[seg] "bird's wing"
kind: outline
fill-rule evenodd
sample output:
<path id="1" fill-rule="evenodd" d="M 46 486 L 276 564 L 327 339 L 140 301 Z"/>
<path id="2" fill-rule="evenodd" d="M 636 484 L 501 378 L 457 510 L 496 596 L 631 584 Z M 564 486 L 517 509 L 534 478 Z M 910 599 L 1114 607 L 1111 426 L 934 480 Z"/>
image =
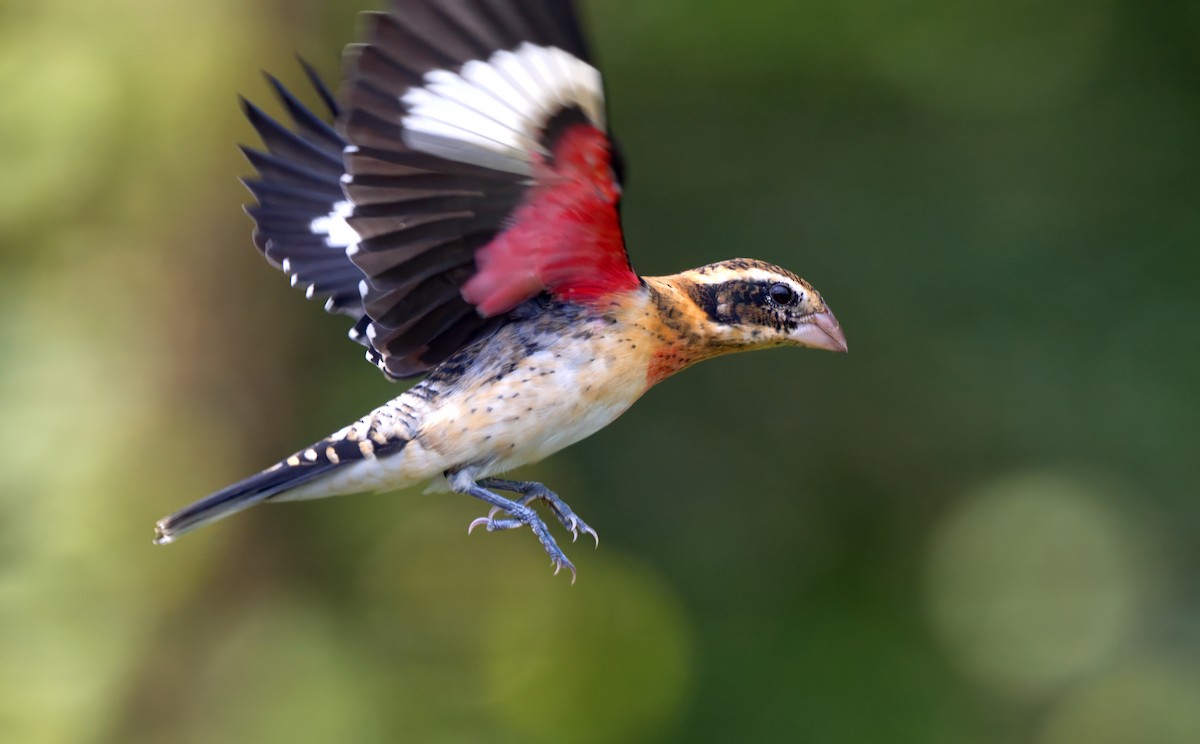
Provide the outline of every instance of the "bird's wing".
<path id="1" fill-rule="evenodd" d="M 247 212 L 255 221 L 254 243 L 267 259 L 287 274 L 293 286 L 303 289 L 309 298 L 327 298 L 326 309 L 360 319 L 364 316 L 359 285 L 364 276 L 345 253 L 352 240 L 348 233 L 330 233 L 328 215 L 349 209 L 340 181 L 345 171 L 341 156 L 346 143 L 327 121 L 298 102 L 296 98 L 274 78 L 267 76 L 292 120 L 294 129 L 289 129 L 244 99 L 243 109 L 264 143 L 264 149 L 241 148 L 258 173 L 243 181 L 259 203 L 247 206 Z M 340 111 L 333 97 L 308 64 L 304 68 L 333 120 Z"/>
<path id="2" fill-rule="evenodd" d="M 326 309 L 356 318 L 350 337 L 368 347 L 367 357 L 393 379 L 419 375 L 502 324 L 508 311 L 545 291 L 569 301 L 585 302 L 640 285 L 626 255 L 619 219 L 620 159 L 607 131 L 602 81 L 588 53 L 570 0 L 395 0 L 389 13 L 367 13 L 367 42 L 347 48 L 348 79 L 339 105 L 306 64 L 306 72 L 337 128 L 303 105 L 274 78 L 269 78 L 293 123 L 290 129 L 245 101 L 246 114 L 264 142 L 264 150 L 243 148 L 258 174 L 244 181 L 259 202 L 246 208 L 256 223 L 255 246 L 311 298 L 326 298 Z"/>
<path id="3" fill-rule="evenodd" d="M 585 302 L 640 285 L 626 254 L 620 226 L 616 152 L 607 133 L 601 75 L 591 63 L 570 0 L 395 0 L 389 12 L 367 14 L 367 41 L 347 48 L 348 81 L 341 92 L 343 108 L 337 129 L 346 142 L 342 187 L 347 198 L 329 210 L 329 235 L 349 235 L 348 257 L 362 271 L 363 326 L 379 366 L 392 378 L 421 374 L 500 323 L 515 306 L 544 292 L 569 301 Z"/>

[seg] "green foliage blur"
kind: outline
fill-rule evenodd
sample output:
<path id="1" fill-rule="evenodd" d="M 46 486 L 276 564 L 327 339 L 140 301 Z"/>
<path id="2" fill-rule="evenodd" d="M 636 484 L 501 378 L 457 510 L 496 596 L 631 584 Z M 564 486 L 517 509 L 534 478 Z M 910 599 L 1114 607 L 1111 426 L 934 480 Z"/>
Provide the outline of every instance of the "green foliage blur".
<path id="1" fill-rule="evenodd" d="M 848 333 L 850 355 L 780 350 L 710 361 L 658 387 L 613 426 L 524 474 L 552 485 L 601 533 L 602 545 L 568 544 L 580 581 L 553 578 L 542 550 L 528 533 L 465 535 L 481 506 L 464 497 L 411 492 L 259 508 L 160 549 L 150 545 L 153 520 L 332 431 L 397 393 L 344 337 L 347 325 L 296 294 L 252 249 L 238 176 L 250 170 L 233 144 L 256 141 L 236 106 L 238 91 L 278 112 L 260 68 L 303 90 L 297 51 L 333 80 L 363 0 L 108 0 L 0 2 L 0 742 L 825 742 L 1178 744 L 1200 741 L 1200 260 L 1200 5 L 1193 1 L 946 0 L 592 0 L 584 6 L 610 91 L 611 118 L 630 166 L 625 215 L 635 267 L 653 275 L 744 254 L 793 267 L 824 293 Z"/>

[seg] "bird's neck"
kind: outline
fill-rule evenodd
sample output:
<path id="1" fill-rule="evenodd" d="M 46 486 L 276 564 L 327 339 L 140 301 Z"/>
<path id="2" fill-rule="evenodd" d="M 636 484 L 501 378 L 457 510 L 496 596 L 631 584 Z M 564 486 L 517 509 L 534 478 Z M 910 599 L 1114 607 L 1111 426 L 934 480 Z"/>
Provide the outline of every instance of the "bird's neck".
<path id="1" fill-rule="evenodd" d="M 742 349 L 742 345 L 711 321 L 695 299 L 695 293 L 689 279 L 685 274 L 662 277 L 644 277 L 648 293 L 646 314 L 652 342 L 653 353 L 647 373 L 647 384 L 651 386 L 698 362 Z"/>

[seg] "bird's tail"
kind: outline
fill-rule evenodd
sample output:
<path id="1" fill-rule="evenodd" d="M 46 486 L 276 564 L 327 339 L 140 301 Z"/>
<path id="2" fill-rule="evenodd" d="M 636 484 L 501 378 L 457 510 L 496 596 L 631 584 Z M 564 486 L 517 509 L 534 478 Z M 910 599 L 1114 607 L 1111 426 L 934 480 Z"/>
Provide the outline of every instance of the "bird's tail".
<path id="1" fill-rule="evenodd" d="M 319 452 L 314 448 L 310 448 L 250 477 L 214 493 L 158 521 L 156 525 L 154 544 L 172 543 L 178 536 L 256 505 L 326 474 L 340 466 L 336 456 L 332 459 L 324 455 L 311 459 L 305 455 Z"/>

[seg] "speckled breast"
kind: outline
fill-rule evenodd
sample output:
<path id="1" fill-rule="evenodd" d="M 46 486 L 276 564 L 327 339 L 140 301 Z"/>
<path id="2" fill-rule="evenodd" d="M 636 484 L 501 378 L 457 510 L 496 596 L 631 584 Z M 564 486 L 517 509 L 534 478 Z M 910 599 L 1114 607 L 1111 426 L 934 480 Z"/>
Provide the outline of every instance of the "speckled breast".
<path id="1" fill-rule="evenodd" d="M 435 474 L 452 467 L 472 467 L 481 477 L 542 459 L 602 429 L 626 410 L 648 389 L 647 373 L 653 354 L 648 339 L 630 319 L 648 299 L 643 291 L 603 307 L 585 308 L 557 303 L 536 308 L 536 312 L 509 325 L 481 345 L 464 352 L 461 359 L 452 359 L 423 383 L 437 391 L 419 425 L 416 437 L 417 450 L 407 453 L 410 465 Z"/>

